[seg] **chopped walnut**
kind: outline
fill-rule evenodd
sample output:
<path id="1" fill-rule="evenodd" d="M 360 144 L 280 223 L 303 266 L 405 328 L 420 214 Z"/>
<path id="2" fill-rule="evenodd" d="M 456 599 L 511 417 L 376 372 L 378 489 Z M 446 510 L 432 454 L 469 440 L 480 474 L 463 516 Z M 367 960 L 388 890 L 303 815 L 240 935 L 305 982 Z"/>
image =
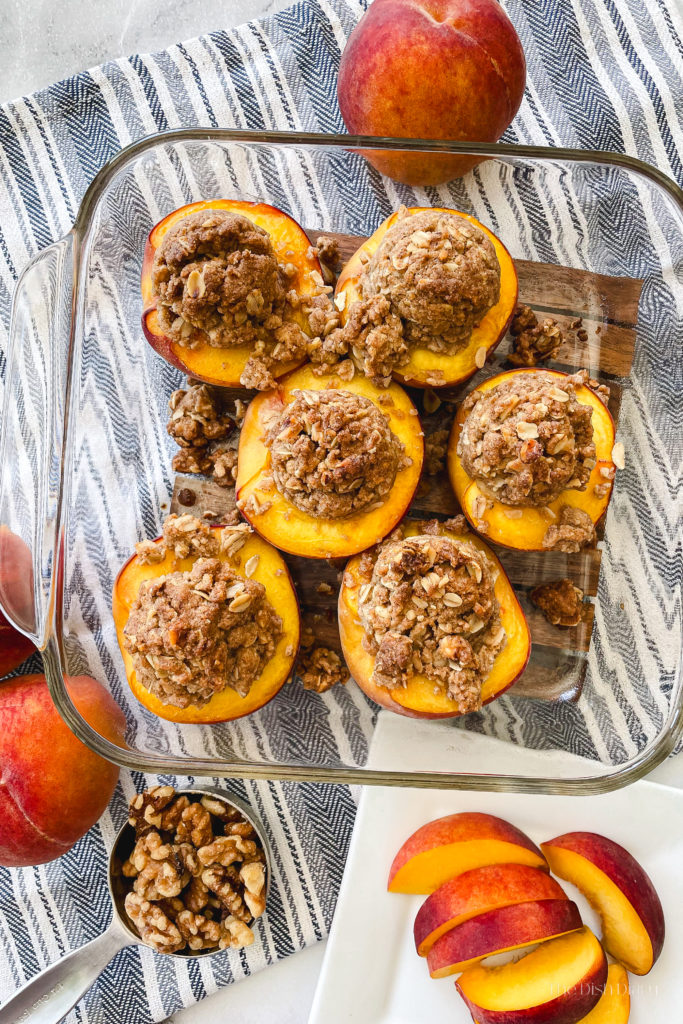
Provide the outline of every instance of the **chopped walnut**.
<path id="1" fill-rule="evenodd" d="M 162 953 L 175 953 L 184 947 L 186 943 L 178 928 L 163 910 L 161 906 L 146 899 L 134 892 L 129 892 L 125 898 L 125 910 L 144 943 Z"/>
<path id="2" fill-rule="evenodd" d="M 508 356 L 509 361 L 517 366 L 534 367 L 542 360 L 552 358 L 564 340 L 564 335 L 556 320 L 546 317 L 541 325 L 530 306 L 517 306 L 510 328 L 510 332 L 513 338 L 513 344 Z"/>
<path id="3" fill-rule="evenodd" d="M 368 399 L 350 392 L 336 389 L 297 391 L 267 432 L 265 438 L 271 457 L 273 479 L 280 493 L 296 507 L 318 518 L 341 518 L 383 503 L 393 486 L 397 473 L 405 464 L 404 447 L 392 431 L 384 413 Z"/>
<path id="4" fill-rule="evenodd" d="M 545 550 L 555 550 L 570 553 L 575 553 L 584 548 L 593 545 L 596 537 L 594 525 L 589 515 L 583 510 L 569 506 L 563 506 L 557 523 L 552 523 L 547 529 L 542 542 Z"/>
<path id="5" fill-rule="evenodd" d="M 374 676 L 379 685 L 392 689 L 405 686 L 415 673 L 427 675 L 437 689 L 456 703 L 463 713 L 481 708 L 481 688 L 497 656 L 507 641 L 495 592 L 491 565 L 483 554 L 466 541 L 457 541 L 430 531 L 422 535 L 407 537 L 393 535 L 378 546 L 359 594 L 359 617 L 364 629 L 363 645 L 375 658 Z"/>
<path id="6" fill-rule="evenodd" d="M 530 596 L 532 601 L 541 611 L 550 624 L 563 627 L 572 627 L 578 625 L 582 620 L 584 592 L 567 578 L 564 578 L 537 586 L 531 592 Z"/>
<path id="7" fill-rule="evenodd" d="M 484 496 L 512 506 L 546 506 L 567 489 L 584 490 L 596 461 L 596 450 L 593 436 L 592 407 L 579 403 L 575 388 L 584 382 L 581 375 L 559 377 L 541 369 L 504 380 L 487 391 L 475 390 L 468 395 L 463 405 L 466 414 L 458 442 L 458 452 L 467 475 L 476 481 Z"/>
<path id="8" fill-rule="evenodd" d="M 141 584 L 124 630 L 124 644 L 131 655 L 138 681 L 165 703 L 180 707 L 202 706 L 228 685 L 244 698 L 274 653 L 282 631 L 282 621 L 269 602 L 263 584 L 239 575 L 227 562 L 214 558 L 198 557 L 189 571 L 176 571 L 145 581 Z M 180 557 L 216 546 L 231 552 L 243 543 L 244 532 L 237 527 L 214 530 L 191 516 L 171 517 L 165 522 L 164 537 Z"/>
<path id="9" fill-rule="evenodd" d="M 136 828 L 137 840 L 129 858 L 121 867 L 121 875 L 133 889 L 126 894 L 124 905 L 131 922 L 144 942 L 161 952 L 177 952 L 185 947 L 195 951 L 222 948 L 236 948 L 253 943 L 254 935 L 249 925 L 265 911 L 266 877 L 265 854 L 253 827 L 236 807 L 217 797 L 206 795 L 198 801 L 176 793 L 172 786 L 162 786 L 136 795 L 130 803 L 129 822 Z M 224 834 L 223 830 L 233 830 L 231 835 Z"/>

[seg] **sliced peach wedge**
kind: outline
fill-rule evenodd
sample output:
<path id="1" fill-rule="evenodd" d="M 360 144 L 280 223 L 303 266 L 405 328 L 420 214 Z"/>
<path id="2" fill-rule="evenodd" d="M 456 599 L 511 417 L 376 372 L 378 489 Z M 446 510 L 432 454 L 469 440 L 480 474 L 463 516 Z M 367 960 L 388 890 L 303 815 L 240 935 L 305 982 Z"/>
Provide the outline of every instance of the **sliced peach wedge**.
<path id="1" fill-rule="evenodd" d="M 294 587 L 286 565 L 279 552 L 253 533 L 238 553 L 230 556 L 226 552 L 216 556 L 223 560 L 230 560 L 231 568 L 240 576 L 247 576 L 245 567 L 251 558 L 250 578 L 266 587 L 266 596 L 281 618 L 283 633 L 271 658 L 244 698 L 228 685 L 202 706 L 177 707 L 163 702 L 143 686 L 137 678 L 132 659 L 123 642 L 123 632 L 142 583 L 174 572 L 187 572 L 193 567 L 195 557 L 178 558 L 168 549 L 162 561 L 142 564 L 137 555 L 129 559 L 118 574 L 113 591 L 113 616 L 128 681 L 133 693 L 143 706 L 161 718 L 180 723 L 203 724 L 233 720 L 258 710 L 275 696 L 290 677 L 298 649 L 300 633 L 300 615 Z M 253 556 L 257 556 L 256 567 L 252 572 Z M 157 538 L 155 543 L 162 544 L 164 538 Z M 213 530 L 221 530 L 222 526 L 213 526 Z"/>
<path id="2" fill-rule="evenodd" d="M 442 817 L 423 825 L 407 838 L 398 851 L 390 868 L 387 888 L 390 892 L 412 894 L 428 894 L 433 892 L 449 879 L 475 868 L 498 864 L 515 863 L 548 870 L 544 854 L 520 829 L 500 817 L 480 812 L 461 812 Z"/>
<path id="3" fill-rule="evenodd" d="M 448 880 L 425 900 L 416 916 L 414 924 L 414 938 L 418 956 L 427 956 L 437 940 L 461 924 L 483 913 L 516 904 L 526 903 L 536 900 L 567 900 L 565 893 L 557 882 L 546 872 L 524 864 L 504 863 L 475 868 Z"/>
<path id="4" fill-rule="evenodd" d="M 142 264 L 141 287 L 143 303 L 142 328 L 146 339 L 155 351 L 174 366 L 189 376 L 213 385 L 229 387 L 240 387 L 240 377 L 252 352 L 251 346 L 245 344 L 228 348 L 220 348 L 205 344 L 190 348 L 177 344 L 164 334 L 158 320 L 152 277 L 152 271 L 156 252 L 168 230 L 186 216 L 201 210 L 226 210 L 240 214 L 268 232 L 279 262 L 297 267 L 297 274 L 291 280 L 290 287 L 302 296 L 314 293 L 318 288 L 311 272 L 321 273 L 320 262 L 310 251 L 311 243 L 303 229 L 287 214 L 277 208 L 264 203 L 232 199 L 218 199 L 192 203 L 182 207 L 169 214 L 153 227 L 146 242 Z M 289 362 L 273 368 L 273 376 L 279 377 L 301 364 L 302 360 L 295 363 Z M 308 320 L 302 312 L 297 311 L 295 317 L 302 329 L 308 334 Z"/>
<path id="5" fill-rule="evenodd" d="M 644 870 L 628 851 L 612 840 L 594 833 L 572 832 L 558 837 L 541 845 L 553 872 L 578 888 L 601 917 L 603 933 L 602 942 L 608 953 L 634 974 L 643 975 L 649 972 L 661 953 L 665 934 L 665 924 L 662 906 L 653 884 Z"/>
<path id="6" fill-rule="evenodd" d="M 423 459 L 423 435 L 416 409 L 405 391 L 397 385 L 381 391 L 365 378 L 358 375 L 348 382 L 334 375 L 316 376 L 310 366 L 305 366 L 280 381 L 277 388 L 260 394 L 251 401 L 242 425 L 239 445 L 236 496 L 239 506 L 257 531 L 272 544 L 290 553 L 311 558 L 349 557 L 377 543 L 389 534 L 405 513 L 418 486 Z M 371 401 L 384 415 L 393 434 L 403 445 L 407 464 L 399 469 L 391 489 L 379 507 L 371 507 L 341 518 L 319 518 L 297 507 L 278 490 L 270 473 L 271 455 L 264 438 L 268 426 L 285 411 L 298 392 L 328 390 L 351 393 Z"/>
<path id="7" fill-rule="evenodd" d="M 578 1024 L 628 1024 L 630 1013 L 630 995 L 628 975 L 624 967 L 616 963 L 611 963 L 608 968 L 607 980 L 602 994 L 597 1004 Z"/>
<path id="8" fill-rule="evenodd" d="M 433 719 L 456 717 L 462 713 L 457 703 L 451 699 L 426 675 L 418 674 L 411 676 L 405 686 L 391 690 L 376 683 L 374 679 L 375 656 L 363 645 L 364 630 L 359 617 L 360 590 L 367 581 L 360 556 L 355 556 L 346 566 L 339 597 L 338 614 L 342 650 L 352 676 L 366 695 L 382 707 L 407 717 Z M 494 591 L 499 603 L 501 619 L 507 636 L 507 645 L 497 656 L 481 690 L 482 705 L 491 702 L 512 686 L 526 668 L 531 648 L 530 632 L 525 616 L 502 566 L 489 547 L 478 537 L 468 531 L 459 534 L 441 525 L 440 534 L 472 545 L 485 554 L 496 574 Z M 414 536 L 423 533 L 425 524 L 418 520 L 404 520 L 403 536 Z"/>
<path id="9" fill-rule="evenodd" d="M 466 517 L 475 526 L 481 519 L 485 523 L 487 539 L 503 546 L 527 551 L 543 550 L 543 538 L 551 522 L 555 521 L 562 507 L 571 506 L 583 510 L 596 525 L 605 513 L 611 496 L 611 487 L 603 495 L 602 488 L 615 470 L 612 455 L 615 439 L 614 421 L 607 407 L 596 393 L 584 384 L 576 387 L 576 397 L 581 404 L 590 406 L 593 411 L 592 420 L 597 457 L 585 490 L 566 489 L 548 506 L 550 513 L 535 507 L 515 507 L 513 518 L 510 506 L 489 498 L 468 475 L 464 468 L 457 449 L 461 431 L 467 415 L 461 404 L 454 421 L 448 445 L 447 464 L 452 487 Z M 485 392 L 519 375 L 539 372 L 533 368 L 524 368 L 495 375 L 478 385 L 477 390 Z M 558 371 L 544 369 L 542 373 L 561 378 L 568 376 Z M 598 496 L 594 490 L 599 485 Z"/>
<path id="10" fill-rule="evenodd" d="M 467 346 L 455 354 L 435 353 L 426 348 L 413 347 L 409 362 L 394 373 L 394 378 L 407 385 L 422 388 L 435 386 L 430 382 L 435 371 L 440 371 L 442 382 L 440 386 L 450 386 L 468 379 L 478 370 L 477 353 L 482 348 L 486 354 L 491 353 L 503 338 L 514 311 L 517 300 L 518 282 L 514 262 L 502 242 L 487 228 L 473 217 L 460 211 L 436 207 L 439 212 L 451 213 L 475 225 L 488 237 L 494 246 L 501 270 L 500 296 L 498 301 L 486 314 L 474 329 Z M 359 282 L 364 263 L 377 251 L 387 232 L 396 222 L 399 215 L 396 211 L 382 223 L 368 240 L 364 242 L 343 268 L 338 279 L 335 296 L 344 323 L 351 305 L 360 299 Z M 410 216 L 424 212 L 425 207 L 413 207 L 405 212 Z"/>
<path id="11" fill-rule="evenodd" d="M 591 931 L 585 927 L 541 944 L 538 948 L 516 961 L 493 967 L 479 965 L 471 968 L 461 975 L 455 985 L 475 1020 L 481 1024 L 578 1024 L 599 1002 L 607 978 L 608 966 L 603 949 Z"/>
<path id="12" fill-rule="evenodd" d="M 436 940 L 427 953 L 427 962 L 431 977 L 436 979 L 463 972 L 486 957 L 517 950 L 581 928 L 582 921 L 576 904 L 566 898 L 558 899 L 537 899 L 495 908 L 466 920 L 442 935 Z"/>

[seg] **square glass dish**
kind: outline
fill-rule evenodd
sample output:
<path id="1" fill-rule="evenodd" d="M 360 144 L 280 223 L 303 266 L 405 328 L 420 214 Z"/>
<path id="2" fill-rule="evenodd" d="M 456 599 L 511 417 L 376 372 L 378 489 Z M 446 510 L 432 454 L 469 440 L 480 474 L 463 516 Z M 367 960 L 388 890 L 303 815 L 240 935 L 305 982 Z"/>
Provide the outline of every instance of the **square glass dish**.
<path id="1" fill-rule="evenodd" d="M 32 260 L 16 286 L 0 457 L 0 602 L 7 617 L 42 649 L 49 688 L 62 715 L 84 743 L 123 766 L 161 773 L 568 793 L 602 792 L 642 777 L 673 750 L 683 728 L 681 557 L 683 435 L 682 430 L 683 192 L 663 174 L 629 157 L 580 151 L 197 129 L 163 134 L 131 145 L 100 171 L 85 195 L 72 232 Z M 172 490 L 172 442 L 165 432 L 167 401 L 183 378 L 145 343 L 141 329 L 140 271 L 145 240 L 154 223 L 185 203 L 216 198 L 256 198 L 285 210 L 307 229 L 365 238 L 400 204 L 451 207 L 474 215 L 501 239 L 519 265 L 520 299 L 546 315 L 583 318 L 581 351 L 550 366 L 582 365 L 611 384 L 621 400 L 617 434 L 627 454 L 607 514 L 593 590 L 590 628 L 579 660 L 563 636 L 535 652 L 533 687 L 505 695 L 479 712 L 444 722 L 401 722 L 400 743 L 419 743 L 421 771 L 401 771 L 399 758 L 365 768 L 378 710 L 352 682 L 321 695 L 290 683 L 264 708 L 237 721 L 208 726 L 170 724 L 139 706 L 126 682 L 111 613 L 113 580 L 138 540 L 159 535 Z M 361 149 L 466 153 L 488 158 L 470 175 L 444 186 L 414 189 L 383 179 L 364 158 Z M 127 747 L 114 745 L 83 719 L 69 697 L 64 677 L 89 673 L 105 685 L 128 717 Z M 468 752 L 467 729 L 487 734 L 507 743 L 507 773 L 492 774 Z M 568 774 L 557 753 L 581 754 L 590 760 Z M 575 681 L 550 699 L 553 679 L 566 670 Z M 443 750 L 453 750 L 453 772 L 443 772 Z"/>

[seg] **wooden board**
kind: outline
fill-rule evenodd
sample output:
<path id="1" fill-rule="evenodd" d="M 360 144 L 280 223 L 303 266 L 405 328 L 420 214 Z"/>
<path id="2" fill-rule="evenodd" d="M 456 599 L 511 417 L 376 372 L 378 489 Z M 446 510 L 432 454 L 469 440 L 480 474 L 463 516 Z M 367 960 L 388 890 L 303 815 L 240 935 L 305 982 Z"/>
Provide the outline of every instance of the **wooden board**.
<path id="1" fill-rule="evenodd" d="M 594 615 L 593 599 L 598 591 L 601 552 L 599 547 L 574 554 L 554 552 L 523 553 L 496 547 L 496 551 L 520 598 L 530 625 L 533 645 L 529 666 L 509 696 L 556 701 L 577 700 L 582 691 Z M 515 260 L 519 278 L 519 301 L 532 307 L 541 316 L 553 316 L 568 334 L 555 359 L 546 365 L 571 372 L 582 367 L 611 387 L 610 412 L 618 422 L 623 386 L 630 373 L 635 345 L 638 304 L 643 281 L 626 278 L 616 278 L 554 265 Z M 285 555 L 298 591 L 304 620 L 321 643 L 340 650 L 336 608 L 343 564 Z M 528 598 L 533 586 L 568 576 L 586 594 L 581 625 L 568 629 L 552 626 Z M 223 514 L 234 507 L 234 492 L 199 476 L 177 475 L 170 509 L 201 514 L 207 510 Z M 490 363 L 461 387 L 440 393 L 446 400 L 435 414 L 422 416 L 426 435 L 451 423 L 456 402 L 483 379 L 511 366 L 506 360 L 509 340 L 503 340 Z M 445 472 L 426 479 L 409 511 L 409 516 L 445 518 L 460 512 Z M 343 263 L 365 239 L 336 234 Z M 225 399 L 245 398 L 244 389 L 225 389 Z M 412 389 L 411 394 L 421 412 L 423 393 Z M 581 317 L 582 335 L 570 327 Z M 313 243 L 320 232 L 308 231 Z M 178 501 L 182 490 L 186 503 Z"/>

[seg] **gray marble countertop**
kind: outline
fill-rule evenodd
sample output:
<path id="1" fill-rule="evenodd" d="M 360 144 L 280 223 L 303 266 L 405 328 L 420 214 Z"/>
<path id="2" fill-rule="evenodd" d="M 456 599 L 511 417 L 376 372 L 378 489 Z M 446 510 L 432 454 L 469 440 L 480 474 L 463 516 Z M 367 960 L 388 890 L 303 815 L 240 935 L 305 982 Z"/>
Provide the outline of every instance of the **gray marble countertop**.
<path id="1" fill-rule="evenodd" d="M 13 99 L 112 58 L 159 50 L 179 41 L 218 29 L 228 28 L 285 8 L 293 0 L 144 0 L 0 0 L 0 102 Z"/>

